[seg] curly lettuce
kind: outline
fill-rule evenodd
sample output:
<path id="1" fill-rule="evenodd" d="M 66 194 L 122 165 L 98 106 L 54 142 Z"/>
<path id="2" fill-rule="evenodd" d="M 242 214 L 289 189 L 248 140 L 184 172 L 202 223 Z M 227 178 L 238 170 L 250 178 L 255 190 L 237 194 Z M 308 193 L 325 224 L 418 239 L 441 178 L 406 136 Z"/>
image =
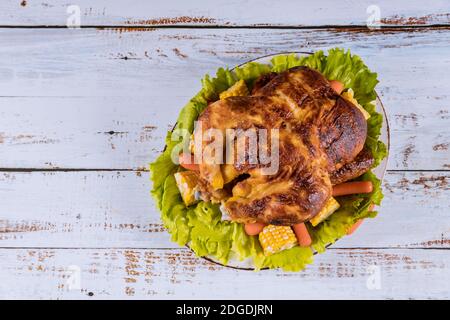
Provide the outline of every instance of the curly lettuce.
<path id="1" fill-rule="evenodd" d="M 166 149 L 150 166 L 153 187 L 151 192 L 161 213 L 162 222 L 172 236 L 172 240 L 181 245 L 189 244 L 190 248 L 199 256 L 210 256 L 225 264 L 233 257 L 241 260 L 252 258 L 256 270 L 264 268 L 281 268 L 286 271 L 300 271 L 313 261 L 314 250 L 320 253 L 325 251 L 326 247 L 345 235 L 350 227 L 360 219 L 376 216 L 377 212 L 369 211 L 370 203 L 380 204 L 383 197 L 380 180 L 370 171 L 357 179 L 372 181 L 374 188 L 371 194 L 361 194 L 338 198 L 341 208 L 316 227 L 308 226 L 313 241 L 312 248 L 295 247 L 269 256 L 264 256 L 262 249 L 256 236 L 248 236 L 245 232 L 242 224 L 230 221 L 223 221 L 218 205 L 202 201 L 194 206 L 186 207 L 177 188 L 173 174 L 181 169 L 171 161 L 171 152 L 180 141 L 172 141 L 172 132 L 168 132 L 166 139 Z M 359 57 L 341 49 L 330 49 L 327 56 L 322 50 L 310 55 L 299 57 L 295 54 L 275 56 L 269 64 L 251 62 L 231 70 L 219 68 L 214 79 L 207 75 L 203 78 L 201 91 L 189 101 L 179 114 L 175 129 L 184 129 L 192 133 L 195 121 L 210 101 L 217 100 L 221 92 L 229 88 L 237 81 L 243 79 L 250 88 L 256 78 L 270 72 L 280 72 L 296 66 L 307 66 L 319 71 L 330 80 L 340 80 L 346 88 L 352 88 L 359 103 L 372 115 L 368 120 L 368 134 L 365 146 L 372 151 L 375 161 L 374 168 L 387 154 L 387 148 L 379 139 L 382 123 L 382 115 L 376 112 L 374 102 L 376 95 L 374 88 L 378 82 L 376 73 L 371 72 Z"/>

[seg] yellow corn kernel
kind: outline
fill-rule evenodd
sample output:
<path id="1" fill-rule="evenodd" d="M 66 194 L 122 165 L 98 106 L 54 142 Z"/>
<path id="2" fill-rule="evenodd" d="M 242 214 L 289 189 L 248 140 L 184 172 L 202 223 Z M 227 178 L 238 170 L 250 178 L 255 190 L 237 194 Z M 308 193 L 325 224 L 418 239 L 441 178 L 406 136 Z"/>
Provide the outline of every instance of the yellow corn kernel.
<path id="1" fill-rule="evenodd" d="M 212 170 L 212 176 L 211 185 L 213 189 L 213 190 L 217 190 L 222 189 L 224 184 L 224 180 L 222 176 L 222 174 L 220 170 L 220 166 L 218 164 L 218 170 Z"/>
<path id="2" fill-rule="evenodd" d="M 193 171 L 181 171 L 183 172 L 178 172 L 174 174 L 175 179 L 182 198 L 186 206 L 192 205 L 198 201 L 195 198 L 195 190 L 198 183 L 198 179 L 199 177 L 197 172 Z"/>
<path id="3" fill-rule="evenodd" d="M 238 96 L 247 96 L 249 95 L 249 91 L 244 80 L 239 80 L 239 81 L 229 88 L 221 93 L 220 94 L 220 100 L 223 100 L 229 97 Z"/>
<path id="4" fill-rule="evenodd" d="M 351 88 L 341 94 L 341 96 L 355 105 L 363 114 L 366 120 L 370 118 L 370 114 L 362 107 L 354 97 L 354 92 Z"/>
<path id="5" fill-rule="evenodd" d="M 313 226 L 317 226 L 320 223 L 324 221 L 326 219 L 340 207 L 339 203 L 337 202 L 335 198 L 331 197 L 330 198 L 325 204 L 325 205 L 320 212 L 311 219 L 310 218 L 310 222 Z"/>
<path id="6" fill-rule="evenodd" d="M 298 243 L 297 239 L 291 227 L 289 226 L 283 226 L 267 225 L 262 231 L 259 235 L 259 240 L 262 247 L 266 256 L 274 254 L 283 250 L 289 249 L 297 245 Z"/>
<path id="7" fill-rule="evenodd" d="M 225 184 L 230 182 L 236 178 L 239 174 L 232 164 L 224 164 L 221 166 L 221 170 L 224 181 Z"/>

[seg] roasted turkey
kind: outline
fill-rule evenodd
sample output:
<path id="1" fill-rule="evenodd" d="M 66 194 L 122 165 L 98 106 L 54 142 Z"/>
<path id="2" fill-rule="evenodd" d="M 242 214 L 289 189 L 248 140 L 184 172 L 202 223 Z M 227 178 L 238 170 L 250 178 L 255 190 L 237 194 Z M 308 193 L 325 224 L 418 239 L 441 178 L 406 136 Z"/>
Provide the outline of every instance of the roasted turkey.
<path id="1" fill-rule="evenodd" d="M 343 98 L 332 89 L 327 79 L 319 72 L 307 67 L 296 67 L 278 74 L 273 73 L 263 76 L 255 82 L 250 96 L 232 97 L 211 103 L 197 119 L 202 123 L 202 130 L 213 128 L 218 129 L 225 134 L 225 129 L 279 129 L 279 170 L 271 175 L 264 174 L 265 165 L 245 162 L 230 164 L 201 163 L 199 188 L 204 199 L 221 203 L 232 220 L 244 223 L 255 222 L 277 225 L 292 225 L 307 221 L 316 215 L 331 196 L 333 185 L 357 177 L 369 169 L 373 162 L 372 154 L 364 148 L 367 132 L 367 124 L 363 113 L 354 105 Z M 201 148 L 206 148 L 211 141 L 204 141 Z"/>

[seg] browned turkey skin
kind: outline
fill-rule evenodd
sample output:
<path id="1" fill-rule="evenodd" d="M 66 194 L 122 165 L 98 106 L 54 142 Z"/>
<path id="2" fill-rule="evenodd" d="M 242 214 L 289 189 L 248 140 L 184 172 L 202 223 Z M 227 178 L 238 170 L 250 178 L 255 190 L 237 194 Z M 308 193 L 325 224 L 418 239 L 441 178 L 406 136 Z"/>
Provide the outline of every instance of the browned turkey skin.
<path id="1" fill-rule="evenodd" d="M 372 166 L 374 162 L 374 159 L 371 153 L 368 149 L 363 149 L 356 157 L 352 162 L 346 164 L 339 169 L 334 171 L 330 173 L 330 178 L 333 185 L 339 184 L 358 177 L 368 171 Z"/>
<path id="2" fill-rule="evenodd" d="M 307 67 L 295 67 L 279 74 L 272 73 L 261 78 L 254 85 L 251 96 L 241 97 L 232 97 L 211 103 L 199 117 L 204 130 L 213 128 L 221 130 L 259 128 L 279 130 L 279 171 L 271 176 L 263 174 L 263 165 L 246 164 L 224 165 L 200 163 L 200 190 L 206 198 L 217 201 L 222 201 L 225 209 L 233 220 L 244 223 L 256 221 L 276 225 L 291 225 L 307 221 L 316 215 L 331 196 L 332 185 L 357 177 L 369 169 L 373 162 L 370 152 L 363 149 L 367 134 L 367 123 L 361 111 L 350 102 L 344 99 L 331 88 L 327 79 L 320 73 Z M 226 175 L 225 171 L 238 178 L 245 174 L 246 179 L 225 184 L 222 189 L 212 188 L 213 180 L 218 174 Z M 203 142 L 203 149 L 209 142 Z"/>

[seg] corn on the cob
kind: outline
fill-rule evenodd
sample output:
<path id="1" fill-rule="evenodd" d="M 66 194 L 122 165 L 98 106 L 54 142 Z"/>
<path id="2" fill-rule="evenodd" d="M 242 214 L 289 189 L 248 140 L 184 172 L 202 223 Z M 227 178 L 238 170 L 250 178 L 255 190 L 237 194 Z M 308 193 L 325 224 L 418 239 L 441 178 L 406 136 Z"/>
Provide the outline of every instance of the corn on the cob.
<path id="1" fill-rule="evenodd" d="M 317 226 L 318 224 L 322 222 L 326 219 L 340 207 L 339 203 L 333 197 L 329 197 L 331 198 L 325 203 L 325 205 L 319 213 L 310 220 L 310 222 L 313 226 Z"/>
<path id="2" fill-rule="evenodd" d="M 351 88 L 347 90 L 348 91 L 341 93 L 342 97 L 354 104 L 363 114 L 366 120 L 369 118 L 370 118 L 370 114 L 362 107 L 354 97 L 354 92 Z"/>
<path id="3" fill-rule="evenodd" d="M 283 250 L 289 249 L 293 247 L 298 244 L 297 239 L 293 231 L 290 226 L 282 226 L 268 225 L 263 229 L 259 235 L 259 240 L 262 247 L 266 256 L 268 256 Z"/>
<path id="4" fill-rule="evenodd" d="M 223 91 L 220 95 L 220 100 L 227 99 L 225 98 L 236 96 L 246 96 L 250 95 L 248 89 L 244 80 L 239 80 L 239 81 L 225 91 Z"/>
<path id="5" fill-rule="evenodd" d="M 175 179 L 182 198 L 186 206 L 192 205 L 198 201 L 195 196 L 196 188 L 198 181 L 198 173 L 193 171 L 181 171 L 183 172 L 178 172 L 174 174 Z"/>

